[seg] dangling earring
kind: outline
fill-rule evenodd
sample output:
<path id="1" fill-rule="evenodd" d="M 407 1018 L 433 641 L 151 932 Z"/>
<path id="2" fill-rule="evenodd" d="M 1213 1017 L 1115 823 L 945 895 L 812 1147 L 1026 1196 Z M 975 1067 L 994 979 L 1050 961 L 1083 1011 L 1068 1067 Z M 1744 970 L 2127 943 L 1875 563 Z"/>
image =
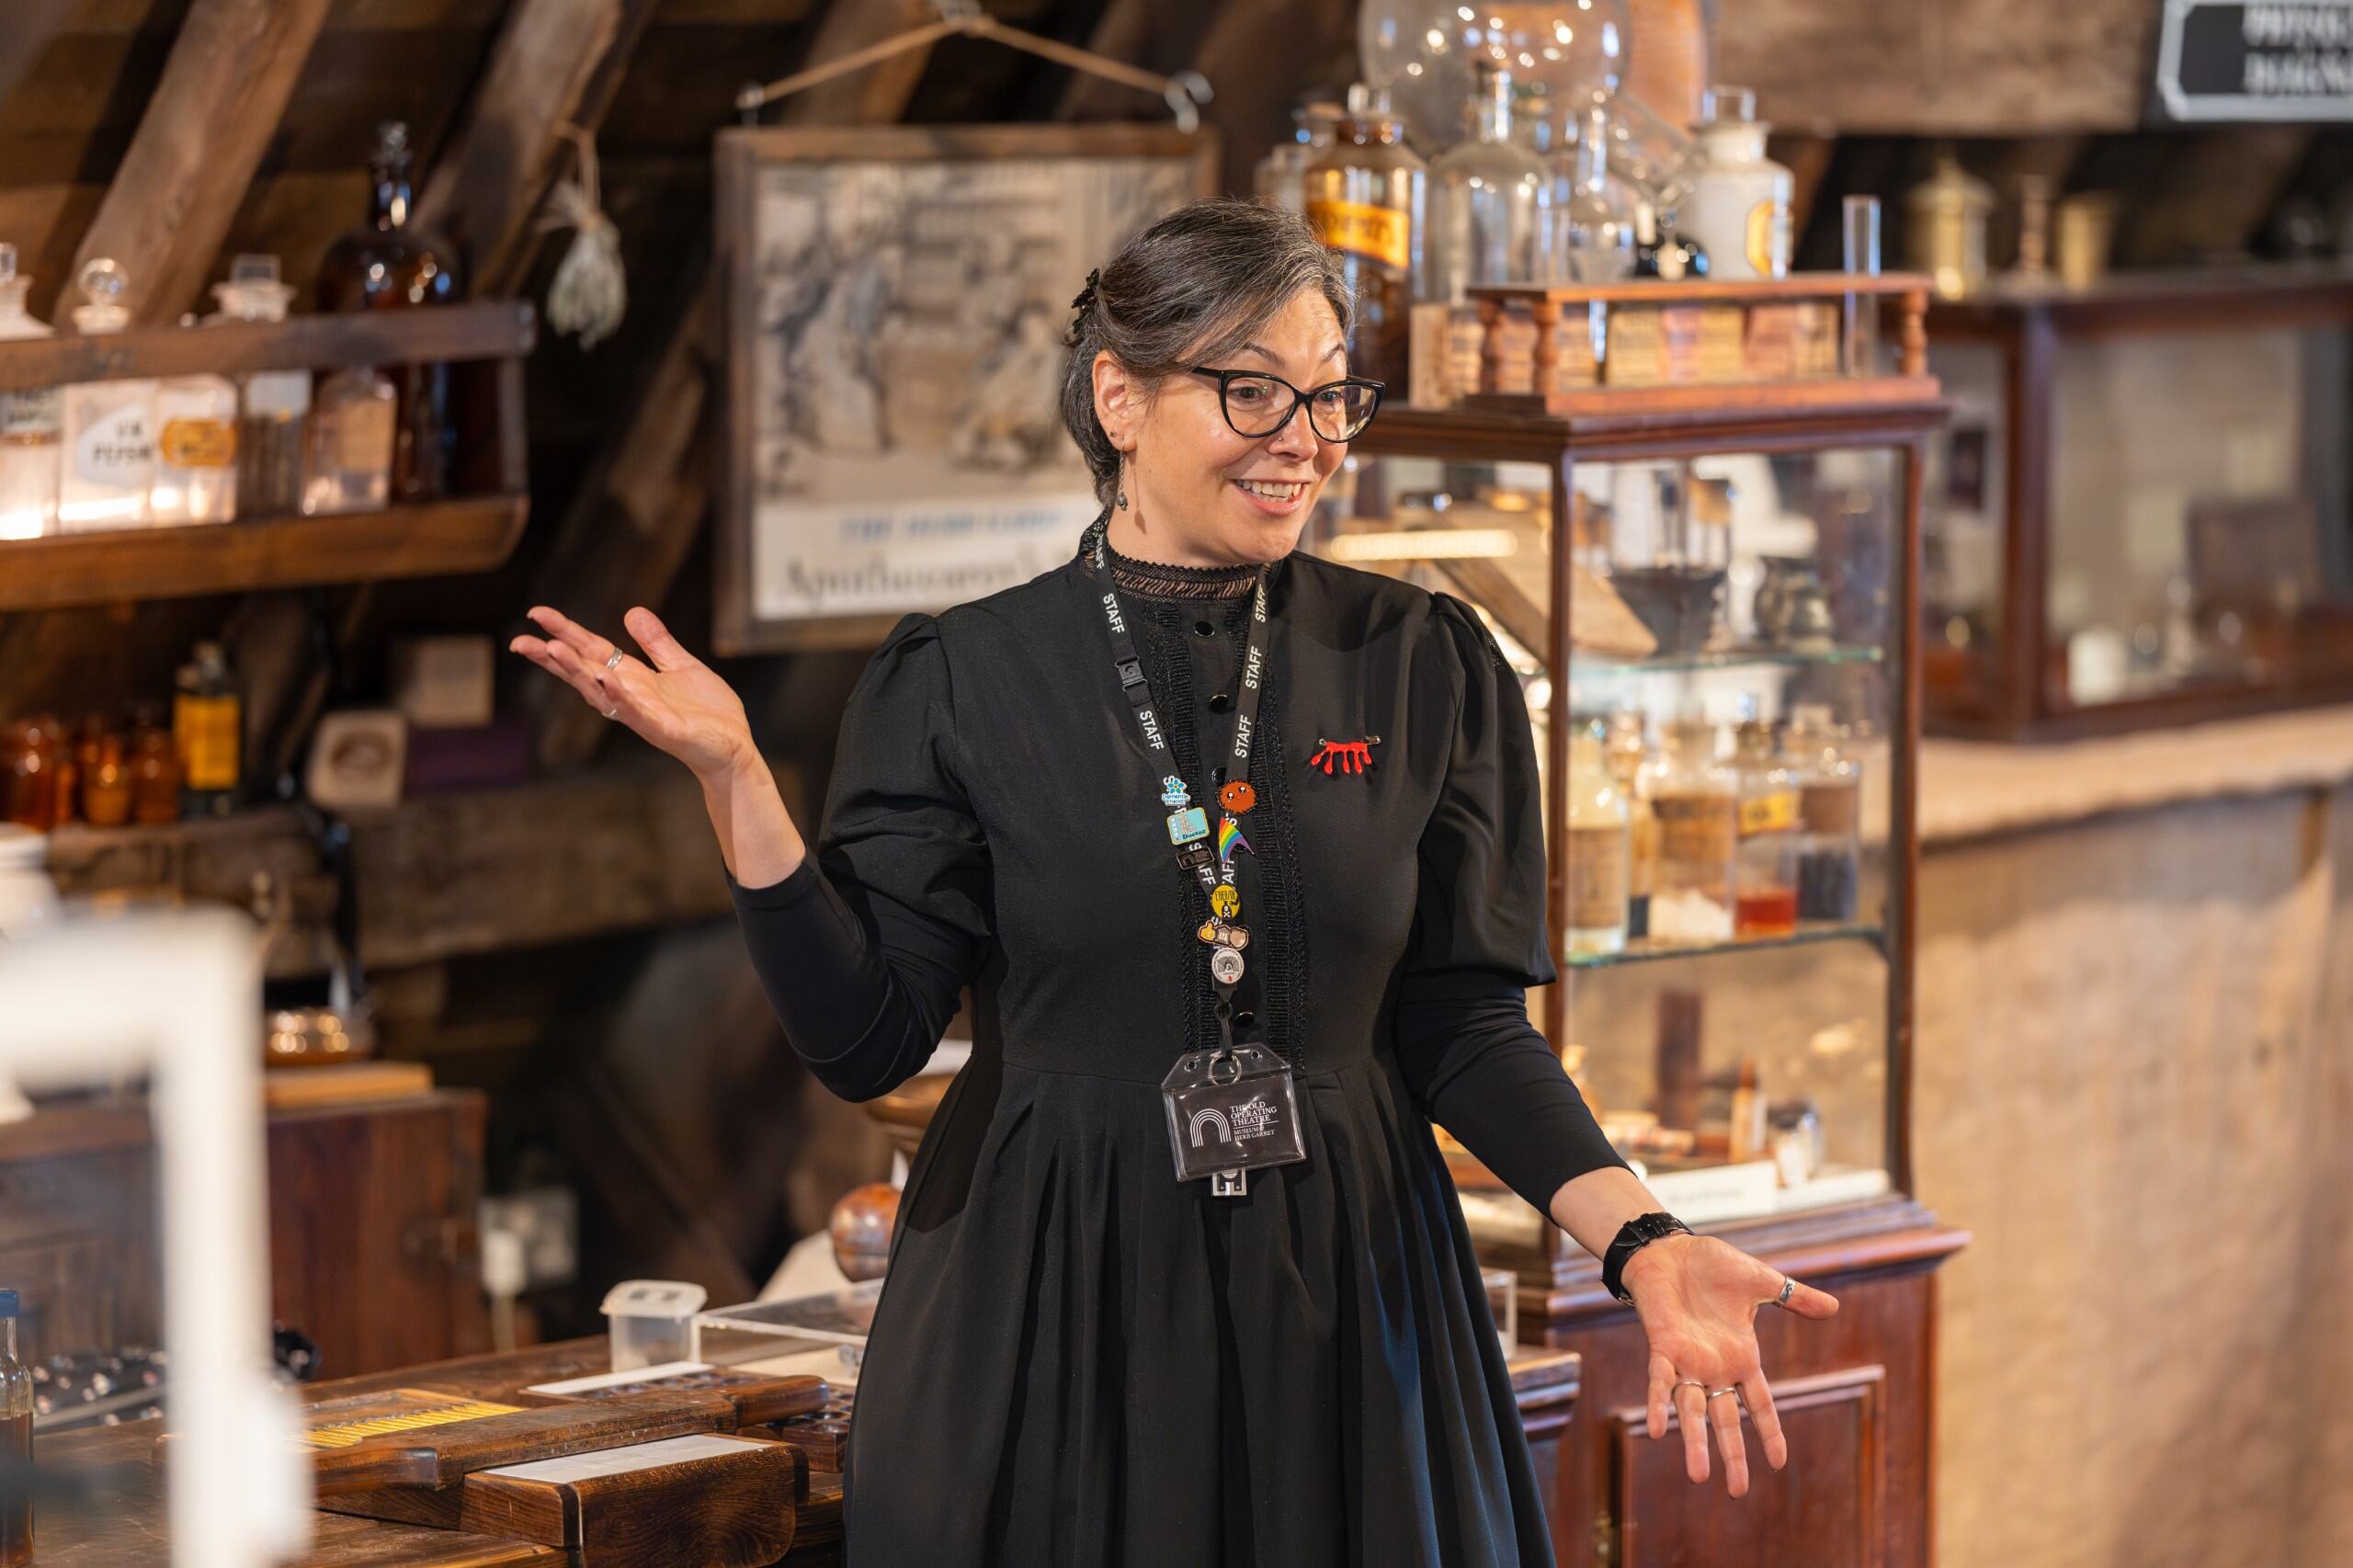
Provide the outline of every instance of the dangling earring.
<path id="1" fill-rule="evenodd" d="M 1126 466 L 1124 459 L 1120 464 L 1120 476 L 1117 486 L 1116 504 L 1120 510 L 1124 511 L 1129 510 L 1130 503 L 1124 485 Z"/>
<path id="2" fill-rule="evenodd" d="M 1119 509 L 1122 511 L 1128 510 L 1130 503 L 1123 487 L 1118 491 L 1116 499 Z"/>

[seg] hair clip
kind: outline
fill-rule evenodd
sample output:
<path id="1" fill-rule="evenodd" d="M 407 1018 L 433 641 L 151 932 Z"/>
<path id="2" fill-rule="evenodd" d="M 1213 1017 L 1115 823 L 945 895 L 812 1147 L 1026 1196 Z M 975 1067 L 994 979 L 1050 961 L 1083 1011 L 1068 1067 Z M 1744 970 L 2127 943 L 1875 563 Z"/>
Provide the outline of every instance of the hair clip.
<path id="1" fill-rule="evenodd" d="M 1084 288 L 1072 302 L 1072 309 L 1083 320 L 1086 313 L 1095 301 L 1100 277 L 1100 267 L 1089 271 Z"/>

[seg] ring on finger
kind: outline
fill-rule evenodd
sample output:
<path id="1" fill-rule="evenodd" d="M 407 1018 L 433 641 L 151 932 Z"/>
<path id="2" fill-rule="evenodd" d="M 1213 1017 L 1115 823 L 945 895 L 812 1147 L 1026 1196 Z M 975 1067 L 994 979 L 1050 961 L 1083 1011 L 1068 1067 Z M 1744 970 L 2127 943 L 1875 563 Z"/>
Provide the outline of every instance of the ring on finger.
<path id="1" fill-rule="evenodd" d="M 618 669 L 625 656 L 622 650 L 616 648 L 605 662 L 604 667 L 608 671 Z"/>
<path id="2" fill-rule="evenodd" d="M 1792 1277 L 1784 1276 L 1784 1280 L 1779 1292 L 1771 1304 L 1786 1309 L 1796 1287 L 1797 1283 Z"/>
<path id="3" fill-rule="evenodd" d="M 1705 1384 L 1701 1380 L 1687 1378 L 1675 1381 L 1670 1390 L 1670 1401 L 1674 1396 L 1675 1392 L 1684 1386 L 1700 1387 L 1704 1392 Z"/>
<path id="4" fill-rule="evenodd" d="M 1738 1385 L 1734 1384 L 1720 1389 L 1706 1392 L 1706 1398 L 1710 1400 L 1728 1393 L 1734 1394 L 1738 1393 Z"/>

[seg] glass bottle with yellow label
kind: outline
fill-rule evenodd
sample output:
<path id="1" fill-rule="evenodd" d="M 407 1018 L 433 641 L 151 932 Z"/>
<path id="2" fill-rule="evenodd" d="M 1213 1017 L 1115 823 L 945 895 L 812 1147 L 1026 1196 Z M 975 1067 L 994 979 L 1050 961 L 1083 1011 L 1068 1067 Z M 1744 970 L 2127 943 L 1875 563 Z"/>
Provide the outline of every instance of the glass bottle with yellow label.
<path id="1" fill-rule="evenodd" d="M 1678 210 L 1678 231 L 1697 240 L 1707 254 L 1711 279 L 1779 278 L 1787 274 L 1790 250 L 1790 212 L 1792 187 L 1791 171 L 1765 156 L 1768 126 L 1755 119 L 1755 93 L 1745 87 L 1717 86 L 1707 94 L 1706 118 L 1697 129 L 1700 148 L 1690 193 Z"/>
<path id="2" fill-rule="evenodd" d="M 241 772 L 242 700 L 221 643 L 208 641 L 197 643 L 192 661 L 179 671 L 173 712 L 173 742 L 182 767 L 185 808 L 188 816 L 225 816 L 234 808 Z"/>
<path id="3" fill-rule="evenodd" d="M 1780 756 L 1773 726 L 1756 716 L 1753 699 L 1743 698 L 1743 717 L 1735 729 L 1734 764 L 1739 778 L 1738 835 L 1734 871 L 1734 936 L 1741 939 L 1785 937 L 1794 932 L 1797 921 L 1796 860 L 1799 836 L 1801 792 L 1797 775 Z"/>
<path id="4" fill-rule="evenodd" d="M 155 404 L 156 432 L 154 474 L 150 499 L 150 520 L 157 526 L 229 521 L 235 515 L 237 481 L 237 395 L 235 386 L 225 378 L 208 372 L 165 378 L 158 383 Z"/>
<path id="5" fill-rule="evenodd" d="M 1571 953 L 1615 954 L 1625 947 L 1631 849 L 1628 805 L 1605 761 L 1606 722 L 1597 719 L 1581 723 L 1572 735 L 1568 792 L 1567 864 L 1570 887 L 1566 942 Z"/>
<path id="6" fill-rule="evenodd" d="M 1410 311 L 1422 273 L 1421 252 L 1427 181 L 1426 165 L 1404 142 L 1403 122 L 1389 110 L 1387 92 L 1358 84 L 1349 88 L 1347 113 L 1336 128 L 1333 145 L 1309 165 L 1302 178 L 1307 217 L 1325 244 L 1338 253 L 1357 303 L 1357 325 L 1348 347 L 1350 374 L 1383 380 L 1401 391 L 1404 384 Z"/>

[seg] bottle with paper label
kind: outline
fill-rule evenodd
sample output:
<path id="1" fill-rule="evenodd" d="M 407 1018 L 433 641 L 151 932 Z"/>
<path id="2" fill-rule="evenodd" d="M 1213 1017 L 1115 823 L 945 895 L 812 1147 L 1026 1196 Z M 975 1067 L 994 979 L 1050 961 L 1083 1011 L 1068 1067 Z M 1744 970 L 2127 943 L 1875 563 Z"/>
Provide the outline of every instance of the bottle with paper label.
<path id="1" fill-rule="evenodd" d="M 60 461 L 61 396 L 54 387 L 0 392 L 0 540 L 39 538 L 55 529 Z M 51 329 L 28 313 L 25 302 L 31 278 L 18 275 L 15 245 L 0 242 L 0 341 L 50 336 Z"/>
<path id="2" fill-rule="evenodd" d="M 201 372 L 162 379 L 157 384 L 154 480 L 150 497 L 150 522 L 159 526 L 230 521 L 236 512 L 237 396 L 235 386 L 221 375 Z"/>
<path id="3" fill-rule="evenodd" d="M 1712 279 L 1778 278 L 1787 275 L 1790 252 L 1790 210 L 1792 188 L 1791 171 L 1765 156 L 1769 126 L 1755 119 L 1755 93 L 1746 87 L 1717 86 L 1708 92 L 1704 121 L 1696 128 L 1701 148 L 1689 195 L 1678 210 L 1679 230 L 1698 241 L 1709 258 L 1709 275 Z"/>
<path id="4" fill-rule="evenodd" d="M 1387 91 L 1357 84 L 1348 89 L 1347 113 L 1338 123 L 1332 146 L 1308 166 L 1302 180 L 1307 217 L 1327 246 L 1338 253 L 1347 279 L 1358 301 L 1356 329 L 1348 347 L 1348 373 L 1404 386 L 1410 312 L 1422 278 L 1421 251 L 1427 181 L 1426 165 L 1404 142 L 1404 123 L 1389 109 Z"/>
<path id="5" fill-rule="evenodd" d="M 61 420 L 62 453 L 58 528 L 67 533 L 147 526 L 156 463 L 155 426 L 157 382 L 148 378 L 77 383 L 63 390 Z M 85 336 L 118 333 L 129 325 L 129 311 L 119 302 L 129 279 L 116 261 L 100 257 L 86 264 L 77 280 L 86 301 L 71 312 L 74 329 Z"/>
<path id="6" fill-rule="evenodd" d="M 302 503 L 303 424 L 312 404 L 312 373 L 303 369 L 252 371 L 241 379 L 236 445 L 238 509 L 244 517 L 278 516 L 300 511 Z M 283 322 L 294 290 L 280 280 L 278 259 L 273 256 L 240 255 L 233 262 L 229 280 L 213 289 L 221 308 L 210 322 Z"/>
<path id="7" fill-rule="evenodd" d="M 1626 943 L 1631 847 L 1629 803 L 1605 763 L 1606 722 L 1597 719 L 1583 722 L 1571 738 L 1567 846 L 1570 890 L 1566 940 L 1572 953 L 1613 954 L 1622 951 Z"/>

